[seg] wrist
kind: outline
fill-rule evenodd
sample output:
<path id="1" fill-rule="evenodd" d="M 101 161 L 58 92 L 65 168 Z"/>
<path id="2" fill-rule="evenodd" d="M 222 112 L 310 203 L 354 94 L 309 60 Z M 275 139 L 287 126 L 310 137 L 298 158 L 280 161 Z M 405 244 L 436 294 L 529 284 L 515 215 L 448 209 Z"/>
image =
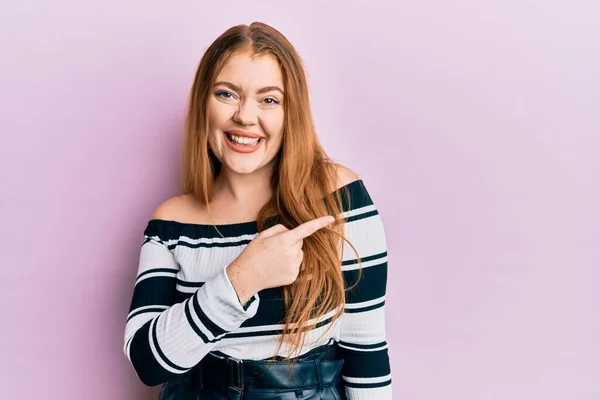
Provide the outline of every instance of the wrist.
<path id="1" fill-rule="evenodd" d="M 258 286 L 255 277 L 256 275 L 252 273 L 251 269 L 236 262 L 234 262 L 228 266 L 226 270 L 227 275 L 237 295 L 241 305 L 246 304 L 257 292 L 261 290 Z"/>

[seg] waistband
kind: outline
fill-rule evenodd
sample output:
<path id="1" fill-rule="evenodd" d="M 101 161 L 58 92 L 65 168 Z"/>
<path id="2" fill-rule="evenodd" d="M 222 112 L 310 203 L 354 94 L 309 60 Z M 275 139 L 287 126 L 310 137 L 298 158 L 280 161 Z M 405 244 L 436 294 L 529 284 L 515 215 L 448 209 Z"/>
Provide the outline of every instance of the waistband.
<path id="1" fill-rule="evenodd" d="M 220 387 L 241 392 L 249 388 L 264 388 L 284 390 L 290 390 L 308 388 L 316 388 L 321 391 L 326 387 L 335 385 L 339 382 L 341 369 L 344 361 L 339 355 L 338 346 L 329 344 L 315 349 L 306 354 L 296 358 L 291 361 L 285 360 L 243 360 L 215 353 L 210 353 L 203 359 L 201 372 L 195 376 L 195 383 L 201 387 L 205 386 Z"/>

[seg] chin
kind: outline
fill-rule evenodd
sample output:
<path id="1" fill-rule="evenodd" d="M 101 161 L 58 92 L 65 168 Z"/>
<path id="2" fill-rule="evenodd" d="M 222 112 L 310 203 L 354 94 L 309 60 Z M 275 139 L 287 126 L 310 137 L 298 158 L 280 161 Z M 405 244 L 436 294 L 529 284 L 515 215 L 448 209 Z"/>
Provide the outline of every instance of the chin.
<path id="1" fill-rule="evenodd" d="M 228 170 L 236 174 L 244 175 L 245 174 L 250 174 L 255 172 L 261 169 L 263 167 L 259 164 L 253 163 L 242 163 L 232 164 L 226 163 L 225 165 Z"/>

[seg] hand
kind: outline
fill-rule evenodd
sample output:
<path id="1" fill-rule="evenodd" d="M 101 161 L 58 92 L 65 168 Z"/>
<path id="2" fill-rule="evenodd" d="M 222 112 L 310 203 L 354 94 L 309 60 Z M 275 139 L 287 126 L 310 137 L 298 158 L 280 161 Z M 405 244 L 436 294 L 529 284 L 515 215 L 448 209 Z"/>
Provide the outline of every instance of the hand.
<path id="1" fill-rule="evenodd" d="M 229 277 L 243 304 L 255 293 L 264 289 L 288 285 L 293 283 L 297 279 L 303 258 L 302 244 L 304 238 L 329 225 L 335 220 L 332 216 L 325 216 L 306 222 L 291 230 L 280 224 L 267 229 L 257 235 L 227 269 Z"/>

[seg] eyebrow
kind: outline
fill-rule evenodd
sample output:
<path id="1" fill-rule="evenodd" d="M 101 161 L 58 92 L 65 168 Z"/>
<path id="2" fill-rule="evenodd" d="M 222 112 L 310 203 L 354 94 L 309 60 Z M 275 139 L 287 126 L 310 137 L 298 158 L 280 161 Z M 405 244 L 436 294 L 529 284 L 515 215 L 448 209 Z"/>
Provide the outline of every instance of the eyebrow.
<path id="1" fill-rule="evenodd" d="M 267 86 L 257 90 L 256 94 L 260 94 L 272 91 L 278 91 L 282 94 L 284 94 L 283 90 L 277 86 Z M 235 91 L 240 92 L 242 91 L 240 87 L 230 82 L 224 81 L 220 81 L 215 83 L 215 86 L 220 85 L 225 86 Z"/>

